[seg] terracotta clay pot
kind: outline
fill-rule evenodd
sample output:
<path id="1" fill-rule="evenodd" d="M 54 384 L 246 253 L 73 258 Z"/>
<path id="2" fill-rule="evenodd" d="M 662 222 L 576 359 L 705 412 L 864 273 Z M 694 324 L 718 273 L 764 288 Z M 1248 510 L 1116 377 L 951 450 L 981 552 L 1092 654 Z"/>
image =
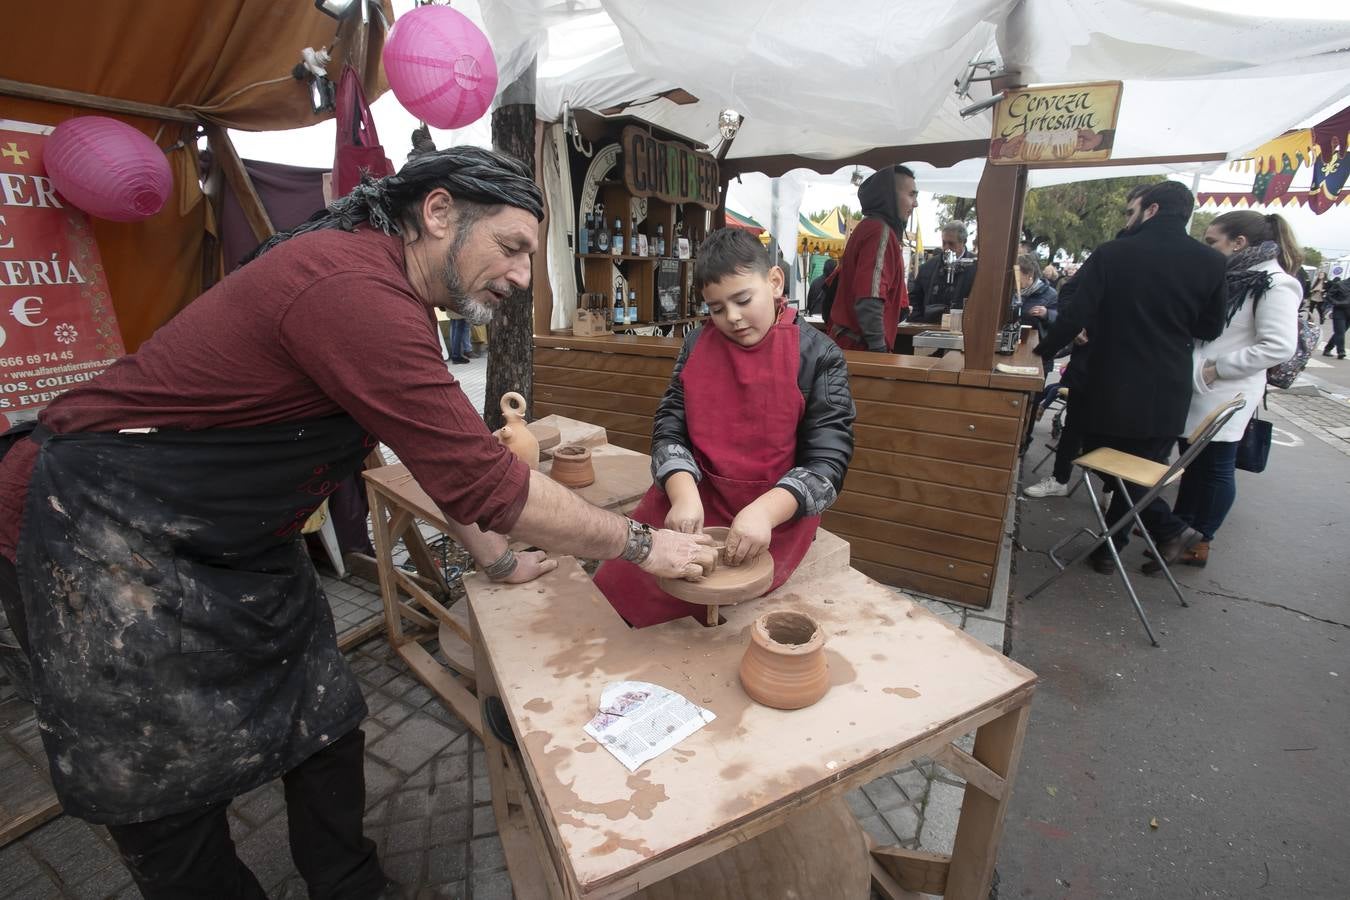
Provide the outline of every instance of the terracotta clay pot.
<path id="1" fill-rule="evenodd" d="M 554 480 L 569 488 L 582 488 L 595 482 L 595 476 L 590 449 L 580 445 L 566 445 L 556 449 L 553 454 L 553 462 L 550 474 Z"/>
<path id="2" fill-rule="evenodd" d="M 825 635 L 813 618 L 801 613 L 782 610 L 761 615 L 752 625 L 750 642 L 740 666 L 740 676 L 743 687 L 752 699 L 764 705 L 780 709 L 798 709 L 811 705 L 821 698 L 829 688 L 830 680 L 824 649 Z"/>

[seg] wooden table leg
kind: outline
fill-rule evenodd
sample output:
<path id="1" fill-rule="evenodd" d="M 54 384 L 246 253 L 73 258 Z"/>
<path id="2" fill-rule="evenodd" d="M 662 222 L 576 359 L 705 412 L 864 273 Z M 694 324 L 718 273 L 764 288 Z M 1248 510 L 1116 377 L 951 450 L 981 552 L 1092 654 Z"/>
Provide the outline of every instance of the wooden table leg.
<path id="1" fill-rule="evenodd" d="M 1023 705 L 978 728 L 972 757 L 1002 780 L 1001 796 L 994 797 L 968 781 L 963 801 L 950 863 L 945 897 L 949 900 L 985 900 L 989 894 L 1013 782 L 1019 762 L 1030 706 Z"/>
<path id="2" fill-rule="evenodd" d="M 379 580 L 387 637 L 394 647 L 401 645 L 404 641 L 399 605 L 398 587 L 394 574 L 392 558 L 393 536 L 390 532 L 389 505 L 375 487 L 367 487 Z"/>
<path id="3" fill-rule="evenodd" d="M 515 897 L 521 900 L 562 900 L 567 896 L 558 875 L 557 867 L 547 842 L 546 833 L 520 768 L 520 752 L 505 746 L 485 723 L 481 735 L 488 767 L 493 809 Z M 497 687 L 490 664 L 479 642 L 475 641 L 473 648 L 479 698 L 498 696 Z M 470 609 L 471 632 L 479 633 Z"/>

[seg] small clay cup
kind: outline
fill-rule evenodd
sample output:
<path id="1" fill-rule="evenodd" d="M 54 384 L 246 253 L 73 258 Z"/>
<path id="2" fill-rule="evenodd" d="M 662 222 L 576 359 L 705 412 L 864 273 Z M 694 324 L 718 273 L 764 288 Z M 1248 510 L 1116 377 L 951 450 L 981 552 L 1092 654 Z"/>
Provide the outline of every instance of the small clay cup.
<path id="1" fill-rule="evenodd" d="M 740 667 L 741 682 L 748 695 L 757 702 L 774 708 L 788 710 L 803 708 L 816 703 L 829 689 L 830 680 L 824 648 L 826 636 L 814 619 L 802 613 L 784 610 L 763 614 L 753 623 L 750 641 Z"/>
<path id="2" fill-rule="evenodd" d="M 553 462 L 550 474 L 555 481 L 569 488 L 579 488 L 594 484 L 595 478 L 591 450 L 584 446 L 572 444 L 559 447 L 553 451 Z"/>

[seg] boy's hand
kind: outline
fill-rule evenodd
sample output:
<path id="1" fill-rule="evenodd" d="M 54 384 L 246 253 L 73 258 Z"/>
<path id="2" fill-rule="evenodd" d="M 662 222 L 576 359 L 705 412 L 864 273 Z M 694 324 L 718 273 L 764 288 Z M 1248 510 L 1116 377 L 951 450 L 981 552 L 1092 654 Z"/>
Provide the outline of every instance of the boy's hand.
<path id="1" fill-rule="evenodd" d="M 767 549 L 771 540 L 774 523 L 769 515 L 755 504 L 751 504 L 743 509 L 733 520 L 726 542 L 725 556 L 728 564 L 735 566 L 755 557 Z"/>
<path id="2" fill-rule="evenodd" d="M 671 509 L 665 519 L 665 528 L 684 533 L 697 534 L 701 532 L 704 524 L 704 510 L 700 498 L 696 494 L 691 498 L 672 499 Z"/>

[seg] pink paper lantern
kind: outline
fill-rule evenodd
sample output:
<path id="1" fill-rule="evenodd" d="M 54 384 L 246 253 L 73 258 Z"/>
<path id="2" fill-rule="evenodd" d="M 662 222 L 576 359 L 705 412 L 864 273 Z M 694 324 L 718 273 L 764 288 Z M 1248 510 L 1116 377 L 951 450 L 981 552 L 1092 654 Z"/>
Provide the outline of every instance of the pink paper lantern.
<path id="1" fill-rule="evenodd" d="M 173 186 L 173 176 L 164 152 L 149 138 L 128 124 L 108 117 L 84 116 L 67 120 L 56 127 L 47 140 L 43 155 L 45 167 L 55 189 L 73 205 L 95 217 L 120 222 L 140 221 L 162 210 Z"/>
<path id="2" fill-rule="evenodd" d="M 487 111 L 496 92 L 498 73 L 494 55 L 486 36 L 464 15 L 449 7 L 428 5 L 415 8 L 397 19 L 385 43 L 382 57 L 389 85 L 400 103 L 417 118 L 437 128 L 458 128 L 474 122 Z"/>

